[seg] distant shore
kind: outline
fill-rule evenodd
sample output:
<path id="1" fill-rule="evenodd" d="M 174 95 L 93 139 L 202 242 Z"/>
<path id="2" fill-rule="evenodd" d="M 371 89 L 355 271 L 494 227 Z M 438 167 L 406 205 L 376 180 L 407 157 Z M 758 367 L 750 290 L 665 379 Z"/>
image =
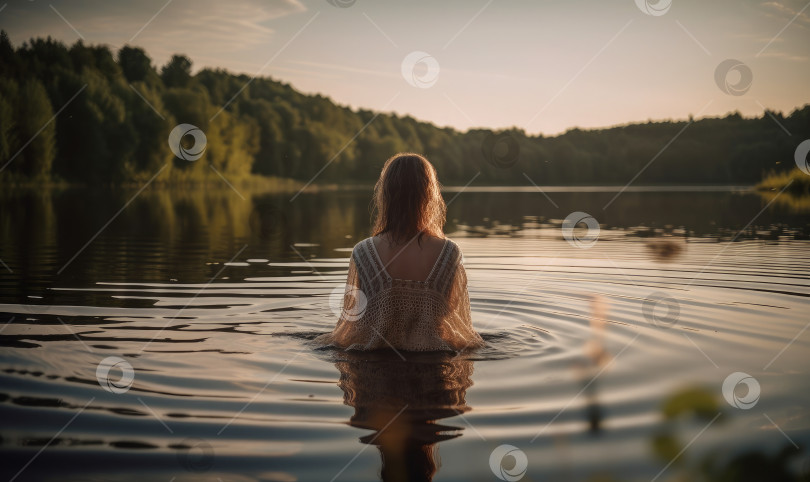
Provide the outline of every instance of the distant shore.
<path id="1" fill-rule="evenodd" d="M 756 190 L 771 190 L 761 185 L 717 184 L 672 184 L 650 185 L 546 185 L 542 186 L 524 185 L 507 185 L 452 185 L 442 186 L 442 192 L 537 192 L 541 190 L 545 192 L 750 192 Z M 357 183 L 353 184 L 329 182 L 325 183 L 313 182 L 309 184 L 296 179 L 255 175 L 244 178 L 227 179 L 227 183 L 219 176 L 201 180 L 164 180 L 156 179 L 150 183 L 149 189 L 181 190 L 198 188 L 215 189 L 232 187 L 249 191 L 275 191 L 282 192 L 303 190 L 308 192 L 342 190 L 373 190 L 374 183 Z M 117 183 L 89 184 L 75 182 L 44 180 L 40 181 L 28 179 L 12 180 L 0 180 L 0 186 L 12 189 L 64 189 L 91 188 L 110 189 L 114 188 L 135 189 L 144 187 L 148 180 L 129 181 Z"/>

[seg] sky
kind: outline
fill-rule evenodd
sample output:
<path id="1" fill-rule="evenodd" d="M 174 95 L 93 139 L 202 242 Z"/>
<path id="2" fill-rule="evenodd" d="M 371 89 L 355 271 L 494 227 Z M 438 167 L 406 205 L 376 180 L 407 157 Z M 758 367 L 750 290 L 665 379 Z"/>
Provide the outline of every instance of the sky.
<path id="1" fill-rule="evenodd" d="M 106 44 L 115 50 L 127 44 L 144 48 L 159 68 L 176 52 L 190 57 L 196 70 L 212 67 L 285 81 L 301 92 L 325 95 L 340 105 L 394 113 L 458 129 L 519 127 L 530 134 L 554 135 L 574 127 L 593 128 L 654 120 L 712 117 L 738 111 L 747 116 L 761 115 L 765 108 L 787 113 L 810 102 L 810 4 L 805 0 L 557 0 L 412 0 L 407 2 L 379 0 L 172 0 L 0 1 L 0 24 L 16 46 L 30 38 L 50 36 L 70 44 L 82 38 L 86 44 Z"/>

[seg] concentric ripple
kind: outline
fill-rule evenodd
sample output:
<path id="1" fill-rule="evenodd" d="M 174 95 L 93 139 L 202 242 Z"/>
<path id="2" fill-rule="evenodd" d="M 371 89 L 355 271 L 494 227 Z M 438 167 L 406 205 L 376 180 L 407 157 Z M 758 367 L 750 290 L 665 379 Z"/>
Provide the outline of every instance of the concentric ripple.
<path id="1" fill-rule="evenodd" d="M 684 464 L 667 469 L 676 474 L 713 449 L 730 456 L 746 449 L 810 443 L 808 356 L 810 345 L 810 265 L 807 241 L 713 243 L 679 240 L 678 254 L 664 259 L 646 241 L 607 234 L 587 250 L 576 248 L 558 238 L 456 238 L 464 252 L 474 322 L 488 346 L 457 354 L 353 353 L 320 349 L 310 340 L 331 329 L 335 321 L 328 295 L 346 279 L 346 249 L 330 257 L 268 262 L 256 252 L 231 262 L 219 278 L 207 283 L 100 282 L 92 286 L 58 286 L 49 291 L 53 298 L 3 306 L 1 394 L 3 474 L 22 480 L 61 477 L 55 467 L 69 466 L 74 477 L 180 480 L 377 480 L 384 460 L 438 471 L 434 480 L 490 480 L 489 455 L 498 445 L 509 444 L 527 453 L 530 480 L 585 479 L 599 475 L 651 479 L 668 464 L 659 452 L 662 432 L 688 441 L 705 426 L 705 432 L 683 455 Z M 706 394 L 722 423 L 686 418 L 674 429 L 664 407 L 686 389 Z M 752 410 L 727 406 L 720 391 L 725 378 L 735 371 L 756 377 L 763 393 Z M 106 390 L 96 377 L 99 363 L 114 355 L 132 366 L 135 379 L 123 394 Z M 62 299 L 95 301 L 47 304 Z"/>

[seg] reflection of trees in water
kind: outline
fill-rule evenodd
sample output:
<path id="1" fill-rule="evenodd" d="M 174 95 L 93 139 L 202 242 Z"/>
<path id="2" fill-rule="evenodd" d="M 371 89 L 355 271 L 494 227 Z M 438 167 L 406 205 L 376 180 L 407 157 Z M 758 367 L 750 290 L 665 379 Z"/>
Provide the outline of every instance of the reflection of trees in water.
<path id="1" fill-rule="evenodd" d="M 14 279 L 18 282 L 5 284 L 3 291 L 5 295 L 13 295 L 15 290 L 25 286 L 28 295 L 43 296 L 52 295 L 45 288 L 51 284 L 36 273 L 43 269 L 44 263 L 53 263 L 51 246 L 55 243 L 58 235 L 57 228 L 57 216 L 54 191 L 49 189 L 25 190 L 3 189 L 0 192 L 0 211 L 2 215 L 0 222 L 0 245 L 2 249 L 0 257 L 10 268 L 0 265 L 0 272 L 7 279 Z M 32 302 L 25 297 L 8 300 L 14 302 Z"/>
<path id="2" fill-rule="evenodd" d="M 340 256 L 334 249 L 349 248 L 369 234 L 371 190 L 305 192 L 289 202 L 293 194 L 238 187 L 240 194 L 223 185 L 149 187 L 128 203 L 138 189 L 19 189 L 0 192 L 0 208 L 4 215 L 0 228 L 3 259 L 15 272 L 5 274 L 20 281 L 5 295 L 17 297 L 20 285 L 34 289 L 23 294 L 39 294 L 43 284 L 104 226 L 100 234 L 62 274 L 78 282 L 121 281 L 166 282 L 171 276 L 189 282 L 207 281 L 219 268 L 205 263 L 226 261 L 247 243 L 246 257 L 300 260 L 289 246 L 298 242 L 318 245 L 299 250 L 305 256 Z M 679 193 L 648 193 L 624 192 L 599 219 L 606 237 L 610 227 L 632 228 L 636 236 L 659 237 L 654 225 L 671 234 L 684 235 L 679 226 L 697 235 L 709 233 L 730 240 L 750 220 L 751 214 L 761 210 L 764 202 L 760 195 L 725 192 Z M 615 192 L 556 192 L 551 195 L 560 208 L 537 203 L 536 192 L 465 192 L 449 207 L 447 233 L 464 230 L 474 235 L 534 228 L 576 210 L 599 212 Z M 757 226 L 777 225 L 778 230 L 767 235 L 768 229 L 752 226 L 738 238 L 777 236 L 798 229 L 798 237 L 810 235 L 806 216 L 778 206 L 791 200 L 787 191 L 757 218 Z M 118 210 L 125 206 L 124 210 L 106 227 Z"/>
<path id="3" fill-rule="evenodd" d="M 772 203 L 796 213 L 806 213 L 810 212 L 810 195 L 806 194 L 797 194 L 786 191 L 779 194 L 779 191 L 758 191 L 759 194 L 765 202 Z"/>
<path id="4" fill-rule="evenodd" d="M 344 402 L 356 410 L 350 421 L 351 426 L 375 431 L 360 438 L 361 443 L 377 445 L 382 461 L 381 476 L 383 481 L 431 481 L 440 464 L 436 443 L 460 436 L 461 427 L 438 424 L 437 420 L 466 412 L 471 409 L 465 402 L 466 391 L 472 384 L 473 361 L 455 358 L 449 354 L 430 353 L 422 354 L 409 354 L 406 362 L 393 353 L 381 352 L 369 353 L 341 352 L 342 359 L 335 364 L 341 374 L 339 384 L 344 393 Z"/>
<path id="5" fill-rule="evenodd" d="M 319 246 L 304 251 L 307 256 L 314 253 L 335 256 L 334 249 L 352 246 L 360 237 L 368 234 L 368 196 L 355 193 L 335 193 L 303 194 L 291 203 L 289 192 L 266 193 L 239 189 L 243 199 L 224 184 L 221 188 L 207 186 L 184 186 L 171 189 L 150 188 L 135 196 L 136 189 L 101 189 L 97 190 L 71 189 L 15 190 L 0 193 L 0 209 L 4 214 L 4 222 L 0 224 L 0 243 L 3 247 L 3 260 L 13 266 L 10 275 L 19 279 L 14 289 L 25 287 L 26 291 L 3 293 L 16 298 L 7 301 L 26 302 L 26 295 L 40 295 L 44 284 L 103 227 L 100 233 L 63 273 L 85 285 L 98 281 L 121 281 L 166 282 L 171 276 L 187 282 L 207 281 L 221 266 L 205 264 L 227 261 L 247 243 L 244 257 L 298 259 L 289 246 L 297 242 L 314 243 Z M 122 206 L 126 208 L 113 218 Z"/>
<path id="6" fill-rule="evenodd" d="M 473 236 L 511 233 L 519 228 L 534 229 L 544 226 L 559 230 L 560 221 L 573 211 L 583 211 L 595 215 L 603 228 L 602 235 L 608 235 L 611 228 L 627 229 L 634 237 L 655 237 L 664 234 L 732 237 L 750 222 L 752 216 L 764 207 L 763 199 L 756 193 L 747 191 L 693 192 L 622 192 L 606 211 L 604 207 L 617 193 L 580 191 L 547 193 L 558 207 L 554 207 L 551 203 L 538 203 L 536 191 L 528 192 L 464 192 L 448 209 L 448 232 L 462 230 Z M 765 227 L 781 224 L 807 232 L 810 228 L 805 215 L 782 206 L 778 201 L 761 213 L 753 227 Z M 754 229 L 740 235 L 743 239 L 755 237 Z M 787 196 L 787 191 L 778 198 Z"/>

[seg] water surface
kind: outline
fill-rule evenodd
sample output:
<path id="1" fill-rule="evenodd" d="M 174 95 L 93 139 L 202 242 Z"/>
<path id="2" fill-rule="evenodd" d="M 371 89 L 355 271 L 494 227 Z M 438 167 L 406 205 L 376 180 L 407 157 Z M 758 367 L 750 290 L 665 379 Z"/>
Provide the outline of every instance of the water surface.
<path id="1" fill-rule="evenodd" d="M 810 380 L 808 376 L 810 270 L 807 216 L 739 189 L 625 191 L 604 209 L 617 190 L 507 192 L 491 190 L 448 190 L 448 233 L 463 249 L 475 326 L 488 342 L 484 349 L 456 354 L 348 353 L 315 347 L 310 340 L 336 322 L 329 295 L 344 281 L 350 248 L 369 233 L 368 192 L 360 191 L 306 193 L 291 202 L 289 194 L 210 192 L 146 191 L 129 203 L 134 192 L 79 191 L 2 193 L 1 258 L 8 267 L 0 279 L 0 358 L 3 477 L 16 480 L 374 480 L 402 473 L 441 480 L 496 480 L 488 460 L 496 448 L 507 443 L 527 455 L 526 480 L 664 480 L 746 474 L 757 480 L 795 477 L 810 467 Z M 603 225 L 599 238 L 588 250 L 574 247 L 560 236 L 560 220 L 572 211 L 588 211 Z M 723 396 L 723 381 L 737 371 L 756 379 L 761 395 L 749 409 L 732 406 Z M 110 356 L 122 359 L 133 369 L 129 385 L 119 364 L 99 383 L 98 365 Z M 739 383 L 730 401 L 748 401 L 747 385 Z M 508 472 L 515 463 L 514 451 L 497 466 Z"/>

